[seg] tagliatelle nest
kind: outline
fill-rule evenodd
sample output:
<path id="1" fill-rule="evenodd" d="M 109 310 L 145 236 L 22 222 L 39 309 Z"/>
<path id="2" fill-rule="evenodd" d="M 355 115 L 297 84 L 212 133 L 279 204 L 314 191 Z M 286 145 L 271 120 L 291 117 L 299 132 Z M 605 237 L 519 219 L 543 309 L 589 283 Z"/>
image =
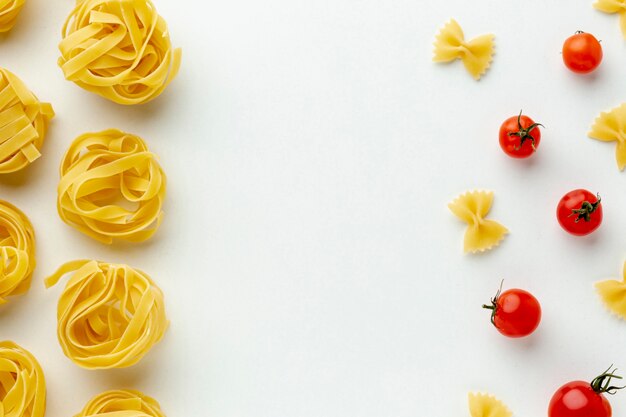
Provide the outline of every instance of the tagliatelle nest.
<path id="1" fill-rule="evenodd" d="M 127 265 L 107 263 L 89 260 L 79 260 L 65 263 L 51 276 L 44 281 L 47 287 L 53 286 L 66 274 L 72 274 L 60 297 L 57 310 L 58 325 L 57 330 L 58 339 L 66 356 L 79 366 L 89 369 L 123 368 L 133 365 L 143 358 L 155 344 L 161 340 L 168 326 L 165 312 L 163 294 L 148 275 Z"/>
<path id="2" fill-rule="evenodd" d="M 89 133 L 79 136 L 70 146 L 61 163 L 57 208 L 62 220 L 87 235 L 104 243 L 111 244 L 114 238 L 130 241 L 143 241 L 151 237 L 157 230 L 162 218 L 162 206 L 166 191 L 166 178 L 154 154 L 149 151 L 144 141 L 137 136 L 117 130 L 113 129 L 95 133 Z"/>
<path id="3" fill-rule="evenodd" d="M 33 355 L 13 342 L 4 340 L 0 345 L 0 409 L 5 417 L 13 416 L 18 417 L 44 417 L 46 405 L 46 388 L 43 370 Z"/>
<path id="4" fill-rule="evenodd" d="M 145 103 L 159 96 L 176 75 L 180 67 L 181 49 L 173 49 L 166 22 L 157 12 L 153 3 L 149 0 L 78 0 L 76 6 L 67 19 L 62 31 L 63 40 L 59 44 L 60 55 L 59 64 L 66 78 L 87 90 L 98 94 L 117 103 L 127 105 Z"/>
<path id="5" fill-rule="evenodd" d="M 0 0 L 0 33 L 8 32 L 12 29 L 16 22 L 16 20 L 25 3 L 25 0 Z"/>
<path id="6" fill-rule="evenodd" d="M 165 417 L 158 402 L 154 399 L 138 391 L 132 390 L 110 390 L 102 393 L 96 396 L 89 401 L 81 412 L 74 417 L 104 417 L 108 416 L 133 417 Z"/>

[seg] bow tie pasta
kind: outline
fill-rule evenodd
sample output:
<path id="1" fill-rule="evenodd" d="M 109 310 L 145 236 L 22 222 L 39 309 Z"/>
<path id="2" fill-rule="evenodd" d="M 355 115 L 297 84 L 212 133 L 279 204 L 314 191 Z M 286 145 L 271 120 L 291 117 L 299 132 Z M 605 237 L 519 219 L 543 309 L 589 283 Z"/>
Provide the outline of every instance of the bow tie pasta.
<path id="1" fill-rule="evenodd" d="M 88 91 L 93 92 L 116 103 L 127 105 L 146 103 L 158 97 L 175 77 L 180 67 L 181 51 L 172 47 L 166 22 L 157 12 L 153 3 L 149 0 L 79 0 L 66 21 L 62 31 L 63 39 L 59 45 L 61 56 L 58 62 L 66 78 Z"/>
<path id="2" fill-rule="evenodd" d="M 626 0 L 599 0 L 593 4 L 594 8 L 600 11 L 611 14 L 618 13 L 620 21 L 620 26 L 623 37 L 626 38 Z"/>
<path id="3" fill-rule="evenodd" d="M 86 260 L 79 260 L 64 264 L 51 276 L 46 279 L 45 283 L 48 288 L 54 285 L 66 274 L 73 273 L 60 296 L 57 311 L 58 326 L 57 331 L 58 339 L 66 356 L 79 366 L 88 369 L 124 368 L 133 365 L 143 358 L 155 344 L 161 340 L 168 326 L 165 314 L 163 294 L 148 275 L 127 265 L 115 264 Z"/>
<path id="4" fill-rule="evenodd" d="M 623 319 L 626 319 L 626 263 L 624 263 L 623 274 L 623 278 L 621 281 L 615 280 L 607 280 L 596 283 L 595 286 L 600 296 L 602 301 L 610 311 Z"/>
<path id="5" fill-rule="evenodd" d="M 467 71 L 472 75 L 474 79 L 479 80 L 489 67 L 494 53 L 494 35 L 490 34 L 480 36 L 467 42 L 465 41 L 463 32 L 459 24 L 452 18 L 440 31 L 437 35 L 434 45 L 434 54 L 433 61 L 438 62 L 449 62 L 457 59 L 461 59 Z"/>
<path id="6" fill-rule="evenodd" d="M 130 390 L 110 390 L 102 393 L 96 396 L 89 401 L 80 413 L 74 417 L 111 417 L 115 416 L 124 417 L 165 417 L 158 402 L 154 399 L 138 391 Z"/>
<path id="7" fill-rule="evenodd" d="M 488 213 L 491 207 L 494 195 L 492 192 L 480 191 L 472 191 L 461 195 L 448 205 L 449 209 L 460 219 L 464 221 L 468 224 L 464 239 L 464 251 L 473 253 L 486 251 L 498 245 L 508 232 L 506 228 L 500 224 L 492 220 L 488 220 L 484 218 Z"/>
<path id="8" fill-rule="evenodd" d="M 607 112 L 602 112 L 595 120 L 590 132 L 588 134 L 589 137 L 600 141 L 610 142 L 612 141 L 616 142 L 616 150 L 615 152 L 617 165 L 620 170 L 624 170 L 626 166 L 626 103 L 625 103 Z"/>
<path id="9" fill-rule="evenodd" d="M 492 396 L 485 394 L 479 394 L 469 393 L 468 398 L 469 408 L 471 417 L 512 417 L 512 412 L 503 403 Z"/>

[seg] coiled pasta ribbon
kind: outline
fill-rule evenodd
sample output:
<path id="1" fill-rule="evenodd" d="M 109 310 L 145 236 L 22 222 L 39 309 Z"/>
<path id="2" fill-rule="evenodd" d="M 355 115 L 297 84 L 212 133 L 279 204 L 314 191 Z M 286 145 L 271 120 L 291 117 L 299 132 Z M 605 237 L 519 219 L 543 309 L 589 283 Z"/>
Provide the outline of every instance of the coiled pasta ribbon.
<path id="1" fill-rule="evenodd" d="M 494 196 L 493 192 L 479 191 L 467 192 L 458 197 L 452 202 L 448 206 L 452 213 L 460 219 L 466 222 L 468 226 L 465 233 L 464 240 L 464 251 L 473 253 L 488 250 L 498 245 L 508 232 L 506 228 L 497 222 L 492 220 L 484 219 L 490 210 Z"/>
<path id="2" fill-rule="evenodd" d="M 58 339 L 66 356 L 79 366 L 90 369 L 124 368 L 137 363 L 155 344 L 161 340 L 168 326 L 164 306 L 163 294 L 153 281 L 143 272 L 121 264 L 113 264 L 89 260 L 79 260 L 65 263 L 51 276 L 44 281 L 47 288 L 55 285 L 66 273 L 74 273 L 66 285 L 59 300 L 57 311 L 58 326 L 57 331 Z"/>
<path id="3" fill-rule="evenodd" d="M 433 61 L 438 62 L 449 62 L 457 59 L 461 59 L 467 71 L 477 80 L 486 72 L 491 63 L 494 51 L 494 35 L 490 34 L 482 35 L 469 41 L 465 41 L 464 34 L 459 24 L 452 18 L 440 31 L 436 37 L 434 45 L 434 54 Z"/>
<path id="4" fill-rule="evenodd" d="M 144 141 L 137 136 L 114 129 L 96 133 L 89 133 L 79 136 L 70 146 L 61 163 L 57 207 L 62 220 L 87 235 L 104 243 L 111 244 L 114 238 L 137 242 L 150 238 L 156 231 L 162 219 L 162 206 L 166 191 L 166 178 L 154 154 L 149 151 Z"/>
<path id="5" fill-rule="evenodd" d="M 61 56 L 58 62 L 67 80 L 72 81 L 81 87 L 117 103 L 127 105 L 145 103 L 159 96 L 176 75 L 180 67 L 181 49 L 172 49 L 166 21 L 158 14 L 151 0 L 79 0 L 64 24 L 62 32 L 63 39 L 59 45 Z"/>
<path id="6" fill-rule="evenodd" d="M 12 29 L 16 22 L 17 17 L 24 5 L 25 0 L 0 0 L 0 33 L 8 32 Z"/>
<path id="7" fill-rule="evenodd" d="M 7 303 L 6 297 L 24 293 L 29 289 L 32 275 L 36 263 L 35 258 L 35 251 L 34 230 L 28 218 L 19 209 L 7 202 L 0 200 L 0 304 Z"/>
<path id="8" fill-rule="evenodd" d="M 626 0 L 598 0 L 593 5 L 596 9 L 605 13 L 613 14 L 614 13 L 618 13 L 620 18 L 620 26 L 622 33 L 623 37 L 626 38 Z"/>
<path id="9" fill-rule="evenodd" d="M 138 391 L 132 390 L 112 390 L 101 393 L 90 400 L 79 414 L 73 417 L 157 417 L 165 417 L 158 402 L 154 399 Z"/>
<path id="10" fill-rule="evenodd" d="M 0 173 L 10 173 L 22 169 L 41 156 L 40 151 L 44 141 L 48 123 L 54 116 L 54 112 L 50 103 L 41 103 L 19 78 L 6 69 L 0 68 Z"/>
<path id="11" fill-rule="evenodd" d="M 43 371 L 36 359 L 31 353 L 11 341 L 1 341 L 0 346 L 0 416 L 7 417 L 44 417 L 46 405 L 46 387 Z"/>

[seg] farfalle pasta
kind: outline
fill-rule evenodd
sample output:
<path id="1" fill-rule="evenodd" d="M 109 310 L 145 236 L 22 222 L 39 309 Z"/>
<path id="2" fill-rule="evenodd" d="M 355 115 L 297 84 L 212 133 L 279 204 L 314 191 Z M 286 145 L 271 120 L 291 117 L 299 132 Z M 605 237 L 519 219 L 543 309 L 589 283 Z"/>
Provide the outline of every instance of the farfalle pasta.
<path id="1" fill-rule="evenodd" d="M 165 417 L 161 409 L 160 405 L 155 399 L 135 390 L 110 390 L 97 395 L 88 402 L 81 412 L 73 417 Z"/>
<path id="2" fill-rule="evenodd" d="M 492 61 L 494 50 L 494 35 L 490 34 L 482 35 L 469 41 L 465 41 L 463 30 L 455 20 L 451 19 L 440 31 L 437 35 L 434 44 L 434 54 L 433 61 L 438 62 L 449 62 L 457 59 L 461 59 L 467 71 L 471 74 L 474 79 L 479 80 L 489 67 Z"/>
<path id="3" fill-rule="evenodd" d="M 620 170 L 624 170 L 626 166 L 626 102 L 607 112 L 602 112 L 595 120 L 588 135 L 589 137 L 600 141 L 611 142 L 616 142 L 616 147 L 615 152 L 617 165 Z"/>
<path id="4" fill-rule="evenodd" d="M 16 22 L 18 16 L 24 5 L 25 0 L 0 0 L 0 33 L 4 33 L 10 31 L 14 26 Z"/>
<path id="5" fill-rule="evenodd" d="M 597 0 L 593 5 L 596 9 L 605 13 L 613 14 L 615 13 L 619 14 L 620 24 L 621 31 L 624 38 L 626 38 L 626 0 Z"/>
<path id="6" fill-rule="evenodd" d="M 485 219 L 492 205 L 494 195 L 492 192 L 480 191 L 472 191 L 465 193 L 458 197 L 448 205 L 453 214 L 468 224 L 464 239 L 464 251 L 474 253 L 488 250 L 498 245 L 508 232 L 506 228 L 497 222 L 492 220 Z"/>
<path id="7" fill-rule="evenodd" d="M 151 0 L 79 0 L 64 24 L 62 32 L 63 39 L 59 45 L 61 56 L 58 62 L 66 78 L 88 91 L 93 92 L 114 102 L 125 105 L 141 104 L 150 101 L 159 96 L 175 77 L 179 69 L 181 60 L 181 50 L 172 48 L 169 32 L 165 20 L 158 14 Z"/>
<path id="8" fill-rule="evenodd" d="M 105 263 L 92 260 L 78 260 L 64 264 L 51 276 L 45 280 L 46 287 L 54 286 L 65 274 L 72 274 L 60 297 L 57 310 L 58 327 L 57 332 L 59 342 L 66 356 L 76 364 L 87 369 L 123 368 L 135 364 L 144 357 L 155 344 L 161 340 L 168 326 L 165 312 L 163 295 L 161 291 L 148 275 L 143 272 L 126 265 Z"/>
<path id="9" fill-rule="evenodd" d="M 0 414 L 4 417 L 43 417 L 46 409 L 46 385 L 42 368 L 31 353 L 11 341 L 1 341 L 0 346 Z"/>
<path id="10" fill-rule="evenodd" d="M 44 142 L 49 121 L 55 116 L 51 104 L 40 102 L 37 98 L 16 75 L 5 69 L 0 68 L 0 174 L 12 173 L 26 167 L 41 156 L 40 151 Z"/>
<path id="11" fill-rule="evenodd" d="M 7 303 L 7 297 L 22 294 L 28 290 L 30 286 L 32 274 L 36 264 L 35 255 L 35 237 L 33 227 L 27 216 L 16 207 L 5 201 L 0 200 L 0 304 Z"/>
<path id="12" fill-rule="evenodd" d="M 479 394 L 469 393 L 468 398 L 469 409 L 471 417 L 512 417 L 512 412 L 503 403 L 491 395 L 478 393 Z"/>
<path id="13" fill-rule="evenodd" d="M 626 320 L 626 263 L 624 263 L 623 272 L 623 280 L 607 280 L 595 283 L 595 286 L 604 305 L 614 314 Z"/>
<path id="14" fill-rule="evenodd" d="M 79 136 L 70 146 L 61 163 L 57 206 L 59 214 L 63 221 L 85 234 L 104 243 L 110 244 L 116 239 L 138 242 L 150 238 L 156 231 L 162 219 L 162 206 L 166 191 L 166 178 L 154 154 L 149 151 L 146 144 L 139 136 L 112 129 L 96 133 L 89 133 Z"/>

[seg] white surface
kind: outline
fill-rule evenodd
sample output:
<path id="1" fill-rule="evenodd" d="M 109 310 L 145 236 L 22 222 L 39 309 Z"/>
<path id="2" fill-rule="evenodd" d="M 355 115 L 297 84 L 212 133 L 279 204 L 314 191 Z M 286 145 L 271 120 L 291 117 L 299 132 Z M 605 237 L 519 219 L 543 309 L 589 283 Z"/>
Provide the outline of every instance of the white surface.
<path id="1" fill-rule="evenodd" d="M 47 372 L 49 417 L 73 416 L 97 391 L 132 386 L 157 397 L 168 416 L 270 417 L 293 416 L 467 416 L 466 393 L 481 389 L 497 395 L 521 417 L 543 416 L 554 389 L 570 379 L 590 379 L 612 362 L 625 370 L 626 324 L 605 313 L 591 285 L 597 279 L 620 276 L 626 248 L 626 175 L 615 167 L 614 146 L 587 140 L 586 133 L 598 111 L 610 109 L 624 100 L 626 57 L 617 18 L 593 11 L 591 1 L 551 2 L 542 1 L 288 0 L 156 1 L 160 12 L 168 21 L 175 44 L 184 47 L 182 73 L 159 100 L 143 107 L 127 108 L 111 104 L 65 81 L 56 64 L 60 27 L 73 1 L 29 0 L 16 30 L 1 41 L 2 65 L 14 70 L 41 98 L 52 102 L 57 112 L 42 158 L 24 175 L 2 182 L 0 194 L 28 213 L 37 229 L 38 265 L 29 295 L 12 301 L 0 314 L 0 337 L 14 340 L 33 351 Z M 71 140 L 82 132 L 116 127 L 143 135 L 160 158 L 170 180 L 166 218 L 157 237 L 145 245 L 104 247 L 60 222 L 55 207 L 58 162 Z M 43 278 L 66 260 L 87 257 L 128 263 L 149 272 L 164 289 L 171 328 L 165 339 L 138 365 L 127 370 L 87 372 L 65 359 L 55 338 L 55 307 L 61 288 L 43 290 Z M 492 215 L 512 231 L 501 247 L 483 256 L 462 256 L 463 227 L 445 207 L 458 194 L 470 188 L 492 189 L 496 194 Z M 496 33 L 497 54 L 490 72 L 477 84 L 459 64 L 437 65 L 430 63 L 433 36 L 449 17 L 456 17 L 469 37 L 488 32 Z M 507 340 L 495 332 L 480 305 L 491 297 L 503 277 L 507 287 L 526 287 L 542 301 L 545 319 L 537 333 L 526 340 Z M 602 192 L 606 223 L 590 238 L 572 238 L 560 230 L 553 213 L 560 195 L 579 186 Z M 529 162 L 507 159 L 496 142 L 499 123 L 521 109 L 546 125 L 540 150 Z M 568 73 L 559 60 L 562 41 L 579 28 L 601 37 L 606 57 L 597 75 L 583 78 Z M 611 398 L 616 416 L 626 413 L 626 393 Z"/>

